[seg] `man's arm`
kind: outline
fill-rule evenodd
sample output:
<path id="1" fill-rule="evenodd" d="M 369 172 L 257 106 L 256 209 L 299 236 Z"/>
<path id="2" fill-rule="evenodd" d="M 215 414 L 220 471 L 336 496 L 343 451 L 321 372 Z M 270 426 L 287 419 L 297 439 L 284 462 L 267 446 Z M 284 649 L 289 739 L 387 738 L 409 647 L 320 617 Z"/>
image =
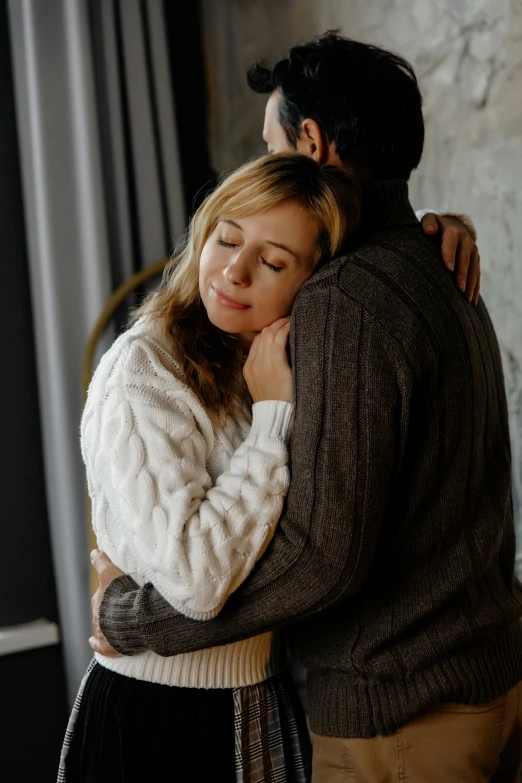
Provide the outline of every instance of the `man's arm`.
<path id="1" fill-rule="evenodd" d="M 394 477 L 400 464 L 407 430 L 407 399 L 411 385 L 408 369 L 395 342 L 371 314 L 336 286 L 329 286 L 320 272 L 318 278 L 303 288 L 294 308 L 292 346 L 296 392 L 295 424 L 290 449 L 292 480 L 285 511 L 270 545 L 246 582 L 230 597 L 219 616 L 206 622 L 197 622 L 175 612 L 149 583 L 140 589 L 129 577 L 119 577 L 109 585 L 100 608 L 100 627 L 111 644 L 120 653 L 133 654 L 148 648 L 166 656 L 231 642 L 273 629 L 337 603 L 360 589 L 369 571 Z"/>

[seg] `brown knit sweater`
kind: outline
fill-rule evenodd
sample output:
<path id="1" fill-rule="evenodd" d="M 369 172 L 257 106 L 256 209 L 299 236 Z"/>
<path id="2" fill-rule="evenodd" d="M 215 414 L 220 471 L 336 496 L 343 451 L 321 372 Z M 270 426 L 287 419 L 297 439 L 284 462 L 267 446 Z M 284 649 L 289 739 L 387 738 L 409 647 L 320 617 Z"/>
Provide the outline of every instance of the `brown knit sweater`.
<path id="1" fill-rule="evenodd" d="M 470 306 L 441 262 L 438 241 L 424 235 L 409 204 L 406 181 L 392 181 L 373 185 L 365 208 L 372 220 L 354 251 L 317 272 L 302 288 L 294 305 L 291 346 L 296 390 L 296 414 L 291 446 L 292 481 L 285 509 L 273 541 L 247 581 L 234 593 L 217 619 L 199 623 L 176 613 L 150 584 L 140 589 L 128 576 L 113 580 L 106 593 L 99 616 L 102 630 L 116 650 L 131 655 L 148 648 L 167 656 L 230 642 L 271 629 L 285 628 L 291 650 L 308 672 L 308 704 L 312 731 L 326 736 L 365 737 L 389 733 L 430 704 L 445 700 L 481 704 L 507 691 L 522 678 L 522 601 L 514 573 L 515 540 L 512 513 L 508 422 L 501 361 L 494 331 L 484 304 Z"/>

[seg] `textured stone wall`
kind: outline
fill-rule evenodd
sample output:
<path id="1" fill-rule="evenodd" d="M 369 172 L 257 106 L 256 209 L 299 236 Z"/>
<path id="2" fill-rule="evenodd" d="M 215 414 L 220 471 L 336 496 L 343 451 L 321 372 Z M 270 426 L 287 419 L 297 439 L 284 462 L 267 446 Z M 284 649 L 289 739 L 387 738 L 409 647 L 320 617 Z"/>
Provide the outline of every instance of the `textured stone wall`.
<path id="1" fill-rule="evenodd" d="M 393 49 L 408 58 L 416 68 L 425 100 L 427 135 L 424 159 L 411 181 L 411 194 L 414 207 L 435 207 L 467 212 L 477 223 L 483 270 L 483 292 L 501 344 L 509 403 L 514 469 L 514 489 L 519 545 L 522 554 L 522 0 L 320 0 L 201 0 L 203 14 L 210 100 L 211 156 L 218 171 L 227 171 L 265 149 L 260 139 L 265 99 L 250 92 L 244 77 L 246 67 L 255 59 L 264 58 L 272 62 L 298 40 L 331 28 L 340 28 L 342 34 Z"/>

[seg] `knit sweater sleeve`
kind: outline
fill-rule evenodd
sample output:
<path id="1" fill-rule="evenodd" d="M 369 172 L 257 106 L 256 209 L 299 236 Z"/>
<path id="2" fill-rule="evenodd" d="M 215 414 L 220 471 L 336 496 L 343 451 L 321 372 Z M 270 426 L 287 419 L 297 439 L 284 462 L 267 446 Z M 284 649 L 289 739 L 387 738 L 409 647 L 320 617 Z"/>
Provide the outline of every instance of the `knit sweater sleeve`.
<path id="1" fill-rule="evenodd" d="M 287 440 L 293 414 L 293 405 L 280 401 L 267 401 L 253 405 L 253 420 L 249 434 L 231 457 L 229 469 L 220 475 L 213 486 L 206 468 L 206 460 L 213 445 L 213 434 L 210 421 L 182 382 L 162 371 L 152 349 L 143 340 L 136 340 L 124 358 L 120 358 L 108 378 L 101 377 L 93 382 L 82 424 L 82 446 L 91 492 L 105 499 L 118 526 L 121 541 L 118 548 L 124 558 L 127 547 L 139 574 L 156 585 L 160 594 L 176 609 L 191 618 L 203 620 L 217 615 L 228 597 L 245 579 L 272 537 L 289 483 Z"/>
<path id="2" fill-rule="evenodd" d="M 342 290 L 318 285 L 301 294 L 293 311 L 292 347 L 296 393 L 296 415 L 290 450 L 292 479 L 285 510 L 270 546 L 252 574 L 227 603 L 218 617 L 206 623 L 193 623 L 175 612 L 150 583 L 141 589 L 125 576 L 113 581 L 105 593 L 100 615 L 101 628 L 113 646 L 122 653 L 132 654 L 148 648 L 166 656 L 233 641 L 284 625 L 333 605 L 356 593 L 364 584 L 372 564 L 382 522 L 402 458 L 408 425 L 408 401 L 411 385 L 408 368 L 397 345 L 371 313 Z"/>

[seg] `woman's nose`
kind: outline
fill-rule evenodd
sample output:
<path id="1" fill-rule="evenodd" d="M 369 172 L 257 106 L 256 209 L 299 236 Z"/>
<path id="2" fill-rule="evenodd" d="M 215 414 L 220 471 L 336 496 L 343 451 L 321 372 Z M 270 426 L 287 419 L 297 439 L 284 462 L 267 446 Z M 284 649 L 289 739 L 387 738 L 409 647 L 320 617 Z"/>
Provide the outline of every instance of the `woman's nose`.
<path id="1" fill-rule="evenodd" d="M 248 260 L 240 254 L 223 269 L 224 275 L 228 283 L 237 286 L 244 286 L 249 284 L 250 278 Z"/>

